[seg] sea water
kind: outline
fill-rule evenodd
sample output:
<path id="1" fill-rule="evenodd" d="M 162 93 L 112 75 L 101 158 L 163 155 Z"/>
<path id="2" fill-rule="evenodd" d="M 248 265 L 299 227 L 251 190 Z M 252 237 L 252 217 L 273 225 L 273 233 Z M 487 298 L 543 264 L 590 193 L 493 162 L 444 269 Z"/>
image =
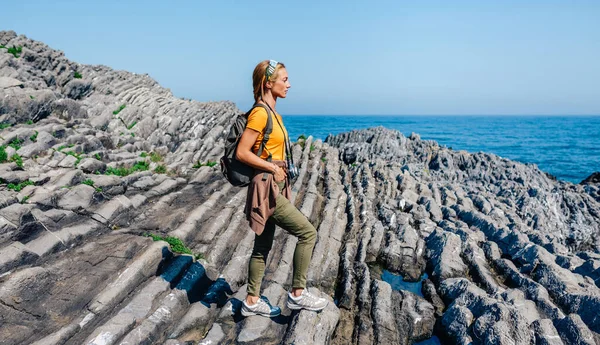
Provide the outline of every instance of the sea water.
<path id="1" fill-rule="evenodd" d="M 379 126 L 398 130 L 408 137 L 413 132 L 420 134 L 422 139 L 432 140 L 456 150 L 491 153 L 520 162 L 537 164 L 540 169 L 553 175 L 562 180 L 578 183 L 595 171 L 600 171 L 600 116 L 411 116 L 366 116 L 352 115 L 340 116 L 318 115 L 284 115 L 284 121 L 291 139 L 295 140 L 302 134 L 311 135 L 317 139 L 325 140 L 328 134 L 337 134 L 353 130 Z"/>
<path id="2" fill-rule="evenodd" d="M 383 272 L 381 275 L 381 279 L 389 283 L 393 290 L 402 290 L 411 292 L 423 298 L 422 289 L 422 284 L 423 280 L 428 278 L 427 273 L 424 273 L 417 282 L 413 282 L 405 281 L 401 275 L 395 274 L 387 270 L 383 270 Z M 432 336 L 431 338 L 416 343 L 413 345 L 441 345 L 440 339 L 436 336 Z"/>

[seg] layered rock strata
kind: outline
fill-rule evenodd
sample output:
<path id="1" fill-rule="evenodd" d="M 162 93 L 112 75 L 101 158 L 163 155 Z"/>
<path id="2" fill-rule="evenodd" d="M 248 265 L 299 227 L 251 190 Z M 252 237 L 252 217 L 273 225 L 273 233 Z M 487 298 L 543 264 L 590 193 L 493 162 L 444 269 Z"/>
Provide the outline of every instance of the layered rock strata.
<path id="1" fill-rule="evenodd" d="M 436 335 L 446 344 L 600 344 L 600 242 L 600 187 L 593 178 L 580 186 L 556 180 L 532 166 L 488 154 L 453 151 L 435 143 L 380 127 L 327 137 L 325 143 L 310 137 L 296 142 L 293 149 L 301 173 L 292 186 L 294 203 L 319 230 L 308 276 L 309 288 L 332 302 L 320 313 L 286 310 L 285 299 L 290 286 L 295 239 L 278 228 L 268 261 L 262 294 L 284 310 L 279 318 L 242 317 L 237 313 L 245 294 L 247 266 L 254 238 L 242 214 L 246 190 L 230 186 L 212 164 L 223 152 L 223 138 L 238 110 L 232 102 L 199 102 L 177 98 L 147 76 L 74 63 L 44 44 L 5 30 L 0 36 L 0 143 L 0 180 L 0 339 L 7 344 L 414 344 Z M 421 295 L 397 289 L 382 279 L 382 270 L 402 275 L 405 280 L 420 281 L 426 273 Z"/>

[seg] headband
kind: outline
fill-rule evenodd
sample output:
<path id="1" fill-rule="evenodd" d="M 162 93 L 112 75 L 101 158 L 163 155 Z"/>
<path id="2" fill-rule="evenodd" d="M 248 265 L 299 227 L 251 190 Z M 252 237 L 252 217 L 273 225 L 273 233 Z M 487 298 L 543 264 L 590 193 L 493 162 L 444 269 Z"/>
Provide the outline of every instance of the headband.
<path id="1" fill-rule="evenodd" d="M 269 60 L 269 64 L 266 69 L 265 73 L 267 81 L 268 81 L 275 71 L 278 62 L 274 60 Z"/>

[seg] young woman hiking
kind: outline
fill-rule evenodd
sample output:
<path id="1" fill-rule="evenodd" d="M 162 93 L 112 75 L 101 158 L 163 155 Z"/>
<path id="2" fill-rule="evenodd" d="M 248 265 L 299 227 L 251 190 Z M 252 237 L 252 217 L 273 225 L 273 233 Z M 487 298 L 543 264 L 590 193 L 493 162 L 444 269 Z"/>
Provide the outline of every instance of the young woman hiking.
<path id="1" fill-rule="evenodd" d="M 255 175 L 248 188 L 246 207 L 246 215 L 252 229 L 256 233 L 253 251 L 249 262 L 247 296 L 242 305 L 241 312 L 243 316 L 258 315 L 273 317 L 279 315 L 281 311 L 279 307 L 270 305 L 267 299 L 260 296 L 261 284 L 264 274 L 266 261 L 274 239 L 275 226 L 277 225 L 298 238 L 293 260 L 293 275 L 292 290 L 288 294 L 287 305 L 289 309 L 306 309 L 316 311 L 322 310 L 327 304 L 327 300 L 313 295 L 306 290 L 306 276 L 316 239 L 316 230 L 308 220 L 290 201 L 291 191 L 287 174 L 286 151 L 292 150 L 288 146 L 289 139 L 280 115 L 276 111 L 277 98 L 285 98 L 291 85 L 284 64 L 271 60 L 264 60 L 256 66 L 253 73 L 254 103 L 265 105 L 270 111 L 272 119 L 272 131 L 260 157 L 257 154 L 263 138 L 269 115 L 266 108 L 260 106 L 254 107 L 249 115 L 246 127 L 238 144 L 236 159 L 255 168 Z"/>

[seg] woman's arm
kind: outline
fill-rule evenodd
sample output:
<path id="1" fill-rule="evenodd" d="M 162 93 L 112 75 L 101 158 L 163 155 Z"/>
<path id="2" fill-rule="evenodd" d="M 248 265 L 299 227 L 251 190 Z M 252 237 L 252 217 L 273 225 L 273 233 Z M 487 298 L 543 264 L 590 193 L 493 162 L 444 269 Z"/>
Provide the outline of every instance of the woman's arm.
<path id="1" fill-rule="evenodd" d="M 236 157 L 239 161 L 256 169 L 268 172 L 274 174 L 275 180 L 279 182 L 285 179 L 286 175 L 283 169 L 272 163 L 262 159 L 252 152 L 252 147 L 258 138 L 259 132 L 253 129 L 246 128 L 241 137 L 236 150 Z"/>

